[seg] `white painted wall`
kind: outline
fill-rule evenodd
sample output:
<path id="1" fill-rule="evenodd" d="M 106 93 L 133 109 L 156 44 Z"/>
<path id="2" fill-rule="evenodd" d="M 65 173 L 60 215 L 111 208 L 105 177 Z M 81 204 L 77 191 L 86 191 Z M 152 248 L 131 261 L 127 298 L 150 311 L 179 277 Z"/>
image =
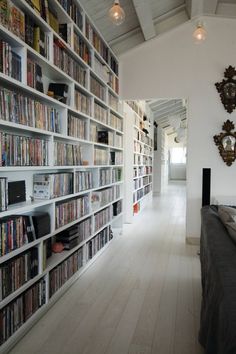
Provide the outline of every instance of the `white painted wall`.
<path id="1" fill-rule="evenodd" d="M 188 22 L 124 54 L 120 57 L 121 69 L 121 96 L 126 99 L 171 98 L 188 98 L 189 105 L 188 110 L 188 142 L 187 146 L 188 152 L 187 175 L 187 237 L 200 237 L 200 216 L 202 168 L 209 166 L 212 170 L 212 195 L 226 196 L 236 192 L 236 163 L 231 167 L 227 167 L 223 162 L 213 141 L 213 136 L 221 130 L 222 124 L 227 118 L 236 121 L 236 111 L 230 115 L 224 110 L 214 85 L 217 82 L 222 80 L 225 68 L 229 65 L 236 66 L 236 19 L 231 19 L 212 17 L 203 17 L 207 33 L 207 40 L 200 45 L 195 45 L 192 35 L 196 22 Z"/>

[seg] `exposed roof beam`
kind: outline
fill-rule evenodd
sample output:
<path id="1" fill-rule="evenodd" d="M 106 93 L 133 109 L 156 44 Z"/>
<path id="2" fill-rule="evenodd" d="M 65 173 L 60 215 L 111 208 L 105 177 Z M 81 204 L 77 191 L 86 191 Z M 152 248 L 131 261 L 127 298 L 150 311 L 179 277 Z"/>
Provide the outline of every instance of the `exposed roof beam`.
<path id="1" fill-rule="evenodd" d="M 215 14 L 216 12 L 217 7 L 218 3 L 218 0 L 191 0 L 193 1 L 186 0 L 186 7 L 191 18 L 202 15 L 207 14 Z"/>
<path id="2" fill-rule="evenodd" d="M 160 119 L 165 117 L 169 117 L 171 115 L 177 115 L 186 114 L 186 110 L 182 108 L 183 109 L 174 110 L 167 112 L 164 113 L 160 115 L 157 112 L 157 115 L 154 114 L 154 119 Z"/>
<path id="3" fill-rule="evenodd" d="M 148 40 L 156 36 L 156 34 L 153 21 L 151 9 L 150 5 L 149 0 L 132 0 L 134 5 L 139 22 L 144 36 L 145 40 Z"/>

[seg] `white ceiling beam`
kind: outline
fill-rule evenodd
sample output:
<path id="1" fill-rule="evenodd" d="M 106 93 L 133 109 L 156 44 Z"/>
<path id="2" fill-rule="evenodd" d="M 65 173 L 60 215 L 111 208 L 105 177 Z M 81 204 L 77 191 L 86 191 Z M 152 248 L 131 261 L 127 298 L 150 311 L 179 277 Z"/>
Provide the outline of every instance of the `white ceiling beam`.
<path id="1" fill-rule="evenodd" d="M 218 0 L 191 0 L 193 1 L 186 0 L 186 6 L 188 13 L 189 13 L 191 18 L 198 16 L 200 16 L 206 14 L 216 14 L 217 7 L 218 3 Z"/>
<path id="2" fill-rule="evenodd" d="M 156 36 L 156 33 L 153 21 L 151 7 L 149 1 L 150 0 L 132 0 L 134 5 L 139 22 L 144 36 L 145 40 L 148 40 Z"/>
<path id="3" fill-rule="evenodd" d="M 219 15 L 232 17 L 233 15 L 235 18 L 236 14 L 236 4 L 226 3 L 219 3 L 217 7 L 217 9 L 216 14 Z"/>

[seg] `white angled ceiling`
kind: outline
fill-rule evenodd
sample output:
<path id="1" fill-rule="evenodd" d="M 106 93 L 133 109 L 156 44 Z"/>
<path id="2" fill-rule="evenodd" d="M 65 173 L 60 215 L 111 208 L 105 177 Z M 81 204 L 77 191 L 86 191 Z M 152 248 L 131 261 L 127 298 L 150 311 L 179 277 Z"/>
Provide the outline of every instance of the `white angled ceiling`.
<path id="1" fill-rule="evenodd" d="M 227 16 L 236 16 L 236 0 L 120 0 L 120 4 L 124 9 L 126 14 L 126 18 L 123 24 L 116 26 L 112 24 L 108 16 L 108 12 L 115 0 L 79 0 L 97 27 L 111 46 L 116 54 L 120 54 L 144 42 L 194 17 L 206 14 L 215 15 L 219 14 Z"/>

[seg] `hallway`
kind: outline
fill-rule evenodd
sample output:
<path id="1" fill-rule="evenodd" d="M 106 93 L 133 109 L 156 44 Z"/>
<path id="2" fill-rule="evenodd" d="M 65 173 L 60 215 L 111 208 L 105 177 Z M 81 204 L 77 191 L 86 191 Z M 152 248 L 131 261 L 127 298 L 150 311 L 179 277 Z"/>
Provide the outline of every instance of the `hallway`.
<path id="1" fill-rule="evenodd" d="M 197 341 L 200 306 L 200 269 L 199 260 L 196 253 L 199 248 L 185 244 L 185 186 L 181 183 L 171 184 L 161 197 L 155 197 L 152 205 L 146 208 L 134 224 L 125 226 L 124 235 L 116 239 L 103 254 L 72 286 L 68 291 L 47 313 L 16 346 L 10 353 L 15 354 L 199 354 L 203 352 Z"/>

